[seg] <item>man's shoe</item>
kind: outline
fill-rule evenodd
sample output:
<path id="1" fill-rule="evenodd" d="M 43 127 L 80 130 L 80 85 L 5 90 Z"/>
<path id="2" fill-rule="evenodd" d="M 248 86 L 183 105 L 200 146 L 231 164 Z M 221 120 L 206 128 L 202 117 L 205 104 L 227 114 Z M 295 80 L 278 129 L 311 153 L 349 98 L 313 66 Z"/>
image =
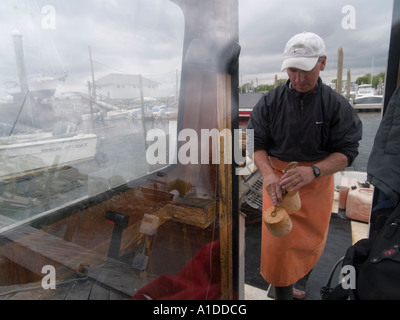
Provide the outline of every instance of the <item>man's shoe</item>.
<path id="1" fill-rule="evenodd" d="M 297 300 L 301 300 L 305 298 L 306 294 L 306 288 L 304 291 L 299 289 L 293 288 L 293 298 Z"/>
<path id="2" fill-rule="evenodd" d="M 311 273 L 311 270 L 309 273 L 305 275 L 302 279 L 298 280 L 294 285 L 293 290 L 293 298 L 299 300 L 301 300 L 305 298 L 307 291 L 307 282 L 309 277 Z"/>

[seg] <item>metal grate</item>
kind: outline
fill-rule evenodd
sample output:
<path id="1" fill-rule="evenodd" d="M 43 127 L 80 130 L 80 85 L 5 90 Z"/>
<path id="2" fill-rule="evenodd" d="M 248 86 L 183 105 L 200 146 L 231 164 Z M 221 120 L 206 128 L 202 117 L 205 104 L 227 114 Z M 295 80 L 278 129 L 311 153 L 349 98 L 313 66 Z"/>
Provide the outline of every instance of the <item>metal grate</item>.
<path id="1" fill-rule="evenodd" d="M 263 178 L 259 170 L 258 170 L 253 173 L 244 181 L 244 185 L 254 192 L 261 196 L 262 196 L 263 180 Z"/>
<path id="2" fill-rule="evenodd" d="M 244 199 L 247 204 L 252 208 L 262 210 L 262 196 L 263 192 L 262 187 L 263 189 L 263 178 L 259 170 L 258 170 L 254 172 L 244 181 L 244 184 L 249 190 Z"/>
<path id="3" fill-rule="evenodd" d="M 261 196 L 257 193 L 251 190 L 249 190 L 249 191 L 245 196 L 245 202 L 251 207 L 258 210 L 262 210 L 262 196 Z"/>

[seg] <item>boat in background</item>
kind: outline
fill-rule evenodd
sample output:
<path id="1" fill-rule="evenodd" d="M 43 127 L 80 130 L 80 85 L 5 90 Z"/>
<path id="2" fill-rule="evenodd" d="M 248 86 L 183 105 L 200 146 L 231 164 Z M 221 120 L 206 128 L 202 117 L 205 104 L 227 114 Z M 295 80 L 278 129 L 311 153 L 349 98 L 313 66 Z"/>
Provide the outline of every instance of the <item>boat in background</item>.
<path id="1" fill-rule="evenodd" d="M 133 116 L 133 110 L 120 109 L 118 110 L 107 111 L 104 117 L 103 116 L 103 120 L 109 121 L 113 120 L 126 119 L 131 119 Z"/>
<path id="2" fill-rule="evenodd" d="M 0 138 L 0 161 L 2 165 L 0 168 L 0 178 L 5 180 L 34 173 L 41 170 L 46 170 L 61 167 L 75 163 L 94 159 L 96 155 L 98 136 L 94 134 L 76 134 L 69 136 L 54 136 L 48 132 L 12 136 Z"/>
<path id="3" fill-rule="evenodd" d="M 66 71 L 65 74 L 59 77 L 55 77 L 47 76 L 43 74 L 35 75 L 28 77 L 28 84 L 30 92 L 34 99 L 39 102 L 49 98 L 53 97 L 56 91 L 59 84 L 65 81 L 67 77 Z M 6 85 L 6 92 L 12 96 L 14 101 L 21 101 L 24 99 L 24 95 L 21 93 L 21 89 L 17 81 L 7 81 L 5 85 Z"/>
<path id="4" fill-rule="evenodd" d="M 371 84 L 363 84 L 358 86 L 357 91 L 356 99 L 361 97 L 375 95 L 376 93 L 374 89 L 373 89 Z"/>
<path id="5" fill-rule="evenodd" d="M 156 109 L 153 108 L 152 111 L 152 115 L 155 120 L 160 120 L 164 119 L 166 120 L 177 119 L 178 115 L 178 108 L 174 108 L 165 106 L 160 106 L 162 107 L 155 107 Z"/>
<path id="6" fill-rule="evenodd" d="M 383 107 L 383 96 L 381 95 L 367 95 L 356 98 L 353 103 L 353 108 L 357 110 L 358 111 L 381 111 Z"/>
<path id="7" fill-rule="evenodd" d="M 17 29 L 12 34 L 18 74 L 19 82 L 9 87 L 8 93 L 14 96 L 14 105 L 8 110 L 4 109 L 0 131 L 0 178 L 5 180 L 22 176 L 41 170 L 59 167 L 82 161 L 93 159 L 96 155 L 98 136 L 94 134 L 76 132 L 76 125 L 60 119 L 53 118 L 52 105 L 43 102 L 43 100 L 53 96 L 60 81 L 64 81 L 67 75 L 60 78 L 46 77 L 42 75 L 31 77 L 27 75 L 22 39 L 22 35 Z M 51 128 L 48 123 L 54 123 Z"/>

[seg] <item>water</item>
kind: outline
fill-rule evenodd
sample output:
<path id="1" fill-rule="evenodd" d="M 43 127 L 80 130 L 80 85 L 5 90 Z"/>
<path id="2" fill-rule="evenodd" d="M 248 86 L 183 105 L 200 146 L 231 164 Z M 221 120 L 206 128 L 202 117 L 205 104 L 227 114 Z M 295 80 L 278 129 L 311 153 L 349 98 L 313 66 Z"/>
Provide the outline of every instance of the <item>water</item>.
<path id="1" fill-rule="evenodd" d="M 366 172 L 367 168 L 368 161 L 374 141 L 375 137 L 381 121 L 381 112 L 362 112 L 358 114 L 363 124 L 363 134 L 359 149 L 359 154 L 355 161 L 354 161 L 353 165 L 350 169 L 358 171 Z"/>

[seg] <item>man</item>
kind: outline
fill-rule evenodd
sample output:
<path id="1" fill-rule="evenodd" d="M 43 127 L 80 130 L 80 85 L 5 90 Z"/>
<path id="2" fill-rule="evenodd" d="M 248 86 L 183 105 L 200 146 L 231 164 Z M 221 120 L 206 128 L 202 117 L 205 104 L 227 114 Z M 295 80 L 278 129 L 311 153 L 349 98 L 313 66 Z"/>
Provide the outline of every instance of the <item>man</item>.
<path id="1" fill-rule="evenodd" d="M 299 298 L 305 297 L 305 288 L 300 291 L 295 289 L 293 285 L 299 280 L 307 277 L 320 257 L 324 249 L 328 232 L 334 193 L 334 181 L 333 174 L 351 165 L 358 154 L 358 148 L 362 135 L 362 124 L 357 114 L 344 97 L 322 83 L 319 74 L 325 69 L 326 63 L 325 44 L 319 36 L 313 33 L 303 32 L 290 39 L 285 47 L 282 71 L 286 70 L 289 78 L 288 82 L 264 95 L 254 108 L 247 129 L 254 129 L 254 162 L 264 178 L 263 199 L 263 210 L 279 204 L 282 200 L 284 190 L 299 190 L 302 206 L 299 212 L 290 216 L 293 224 L 291 232 L 285 236 L 277 238 L 271 235 L 263 223 L 262 231 L 261 274 L 266 281 L 274 286 L 275 299 L 286 299 Z M 293 161 L 298 162 L 298 166 L 284 173 L 286 166 Z"/>

